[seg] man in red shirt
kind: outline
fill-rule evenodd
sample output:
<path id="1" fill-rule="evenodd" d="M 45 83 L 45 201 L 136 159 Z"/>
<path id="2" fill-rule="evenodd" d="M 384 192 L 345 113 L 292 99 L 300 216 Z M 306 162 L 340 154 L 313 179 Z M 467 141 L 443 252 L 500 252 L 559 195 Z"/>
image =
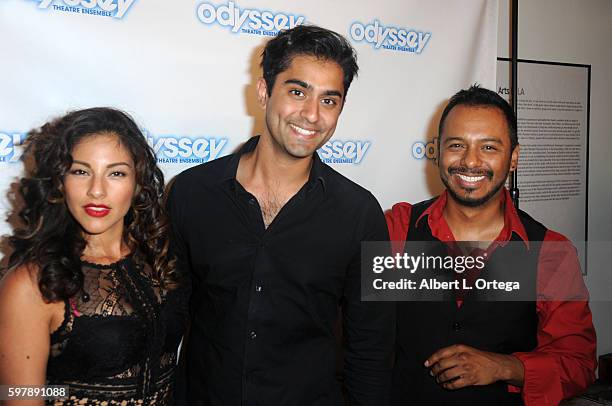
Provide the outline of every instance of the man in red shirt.
<path id="1" fill-rule="evenodd" d="M 498 256 L 510 275 L 516 270 L 515 257 L 507 255 L 509 241 L 523 249 L 527 272 L 532 272 L 537 292 L 533 301 L 475 302 L 461 296 L 450 302 L 399 302 L 396 353 L 392 396 L 394 404 L 469 405 L 553 405 L 580 392 L 593 382 L 596 365 L 596 338 L 575 248 L 564 236 L 548 229 L 514 206 L 504 185 L 509 173 L 517 168 L 519 153 L 515 116 L 509 105 L 495 92 L 475 86 L 454 95 L 443 112 L 439 127 L 438 167 L 446 191 L 437 198 L 414 205 L 399 202 L 386 214 L 391 241 L 487 241 L 489 259 Z"/>

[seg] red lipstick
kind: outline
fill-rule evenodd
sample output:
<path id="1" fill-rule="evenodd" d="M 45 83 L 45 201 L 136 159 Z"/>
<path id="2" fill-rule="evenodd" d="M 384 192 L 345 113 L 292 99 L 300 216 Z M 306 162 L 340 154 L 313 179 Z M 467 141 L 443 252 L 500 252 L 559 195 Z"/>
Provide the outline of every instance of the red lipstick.
<path id="1" fill-rule="evenodd" d="M 86 212 L 89 216 L 96 217 L 103 217 L 109 214 L 111 210 L 109 206 L 104 205 L 88 204 L 84 206 L 85 213 Z"/>

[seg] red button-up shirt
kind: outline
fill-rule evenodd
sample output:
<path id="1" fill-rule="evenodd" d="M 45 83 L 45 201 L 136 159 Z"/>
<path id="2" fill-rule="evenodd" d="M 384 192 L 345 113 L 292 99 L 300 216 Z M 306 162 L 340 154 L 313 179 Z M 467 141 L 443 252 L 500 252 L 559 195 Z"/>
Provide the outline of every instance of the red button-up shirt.
<path id="1" fill-rule="evenodd" d="M 522 388 L 509 385 L 509 391 L 521 392 L 524 403 L 529 406 L 557 405 L 562 399 L 571 397 L 581 392 L 593 382 L 596 365 L 596 336 L 588 301 L 545 300 L 546 292 L 555 291 L 557 295 L 564 286 L 581 287 L 586 293 L 575 248 L 565 236 L 547 229 L 543 242 L 557 242 L 549 245 L 543 243 L 539 255 L 537 281 L 538 299 L 536 303 L 536 309 L 538 317 L 537 346 L 534 351 L 513 353 L 524 365 L 524 383 Z M 448 193 L 444 192 L 416 221 L 422 221 L 426 217 L 433 236 L 443 242 L 456 241 L 443 215 Z M 397 203 L 385 214 L 391 241 L 404 241 L 407 235 L 412 207 L 409 203 Z M 513 204 L 505 204 L 504 227 L 494 242 L 502 244 L 510 240 L 513 232 L 529 246 L 529 241 L 524 227 Z M 504 188 L 501 198 L 505 202 L 510 200 L 509 192 Z"/>

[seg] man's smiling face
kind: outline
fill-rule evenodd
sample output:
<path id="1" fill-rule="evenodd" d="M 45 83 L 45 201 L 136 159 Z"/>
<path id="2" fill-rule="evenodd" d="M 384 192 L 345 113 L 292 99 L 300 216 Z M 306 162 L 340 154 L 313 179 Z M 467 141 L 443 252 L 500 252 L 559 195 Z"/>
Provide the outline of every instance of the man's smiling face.
<path id="1" fill-rule="evenodd" d="M 494 107 L 480 106 L 457 105 L 450 112 L 446 118 L 440 137 L 439 149 L 440 147 L 439 166 L 440 176 L 451 197 L 461 205 L 473 207 L 482 205 L 499 195 L 510 171 L 517 167 L 519 149 L 517 145 L 512 151 L 508 125 L 502 110 Z"/>
<path id="2" fill-rule="evenodd" d="M 277 76 L 269 96 L 265 81 L 261 78 L 258 83 L 258 96 L 260 104 L 266 108 L 265 117 L 266 127 L 263 135 L 269 137 L 276 150 L 282 154 L 297 159 L 308 158 L 331 138 L 335 130 L 339 116 L 342 110 L 344 98 L 343 70 L 336 62 L 305 55 L 294 56 L 288 68 Z"/>

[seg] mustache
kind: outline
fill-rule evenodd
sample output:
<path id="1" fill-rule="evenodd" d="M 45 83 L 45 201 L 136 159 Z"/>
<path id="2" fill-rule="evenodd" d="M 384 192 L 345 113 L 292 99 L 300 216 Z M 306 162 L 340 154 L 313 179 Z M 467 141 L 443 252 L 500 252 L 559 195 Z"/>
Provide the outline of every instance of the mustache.
<path id="1" fill-rule="evenodd" d="M 449 175 L 459 174 L 467 176 L 484 176 L 488 178 L 488 179 L 492 179 L 494 174 L 492 170 L 488 169 L 480 168 L 475 168 L 471 169 L 464 166 L 456 166 L 448 168 Z"/>

